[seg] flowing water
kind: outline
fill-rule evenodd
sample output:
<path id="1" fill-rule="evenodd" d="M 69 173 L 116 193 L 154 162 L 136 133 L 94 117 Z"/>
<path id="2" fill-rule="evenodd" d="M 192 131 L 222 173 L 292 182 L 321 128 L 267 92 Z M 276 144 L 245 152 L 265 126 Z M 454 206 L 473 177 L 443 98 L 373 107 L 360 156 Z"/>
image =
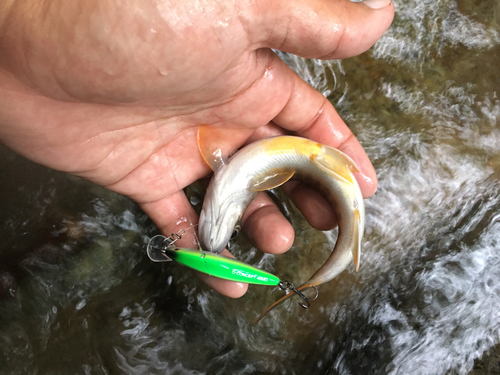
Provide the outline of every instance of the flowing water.
<path id="1" fill-rule="evenodd" d="M 144 254 L 144 244 L 158 230 L 131 201 L 84 181 L 37 166 L 5 149 L 0 150 L 0 374 L 469 374 L 499 373 L 500 313 L 500 149 L 500 5 L 499 1 L 410 0 L 396 3 L 397 15 L 392 27 L 368 54 L 338 62 L 308 61 L 287 55 L 281 56 L 299 74 L 330 99 L 363 144 L 377 169 L 380 185 L 376 196 L 366 201 L 367 217 L 360 271 L 351 266 L 336 279 L 320 288 L 320 295 L 309 310 L 302 310 L 292 301 L 272 311 L 259 325 L 252 324 L 257 315 L 283 292 L 268 287 L 252 286 L 246 296 L 236 301 L 220 296 L 193 277 L 189 270 L 173 264 L 154 264 Z M 271 192 L 298 233 L 292 250 L 280 256 L 263 255 L 243 235 L 231 247 L 237 257 L 300 285 L 327 258 L 336 234 L 313 231 L 279 190 Z M 192 203 L 199 208 L 204 194 L 198 185 L 187 188 Z"/>

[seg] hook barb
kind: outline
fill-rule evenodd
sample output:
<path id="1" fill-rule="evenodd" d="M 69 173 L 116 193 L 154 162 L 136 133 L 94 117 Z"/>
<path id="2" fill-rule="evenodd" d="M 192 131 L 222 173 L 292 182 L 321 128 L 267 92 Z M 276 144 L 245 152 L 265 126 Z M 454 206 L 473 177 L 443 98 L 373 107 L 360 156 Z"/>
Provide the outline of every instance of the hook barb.
<path id="1" fill-rule="evenodd" d="M 298 303 L 302 308 L 306 309 L 310 307 L 310 301 L 315 300 L 318 296 L 318 291 L 316 287 L 312 285 L 302 285 L 301 287 L 297 288 L 291 283 L 285 280 L 281 280 L 278 285 L 281 289 L 286 291 L 287 293 L 286 295 L 278 300 L 268 307 L 265 311 L 260 314 L 255 323 L 258 323 L 266 314 L 277 306 L 284 301 L 294 295 L 298 295 L 301 299 Z M 304 295 L 302 292 L 310 288 L 314 289 L 315 293 L 314 297 L 310 298 Z"/>
<path id="2" fill-rule="evenodd" d="M 307 297 L 291 283 L 287 281 L 283 280 L 281 280 L 279 284 L 278 284 L 281 289 L 287 291 L 291 291 L 297 295 L 303 300 L 299 301 L 298 300 L 298 305 L 307 310 L 310 306 L 310 301 L 311 301 L 315 300 L 318 296 L 318 291 L 316 287 L 312 286 L 309 288 L 313 288 L 315 292 L 315 296 L 313 298 L 309 298 Z"/>

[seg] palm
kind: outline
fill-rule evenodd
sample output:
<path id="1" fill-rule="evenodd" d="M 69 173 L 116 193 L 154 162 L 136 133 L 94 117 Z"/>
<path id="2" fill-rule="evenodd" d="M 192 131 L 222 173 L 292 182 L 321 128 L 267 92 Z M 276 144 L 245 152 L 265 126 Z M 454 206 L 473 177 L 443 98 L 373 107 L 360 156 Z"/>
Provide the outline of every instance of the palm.
<path id="1" fill-rule="evenodd" d="M 365 174 L 374 183 L 360 182 L 366 196 L 373 194 L 376 187 L 375 173 L 361 147 L 327 101 L 292 73 L 267 46 L 311 56 L 337 58 L 360 52 L 369 47 L 392 20 L 392 7 L 375 15 L 360 4 L 348 4 L 353 8 L 347 12 L 359 19 L 359 33 L 338 33 L 338 27 L 321 28 L 327 21 L 336 25 L 347 10 L 338 4 L 298 4 L 289 11 L 280 7 L 281 13 L 259 9 L 253 1 L 231 8 L 216 2 L 199 12 L 193 11 L 198 5 L 183 1 L 162 10 L 162 2 L 144 2 L 133 8 L 117 7 L 114 2 L 84 2 L 85 6 L 77 7 L 73 3 L 47 2 L 43 20 L 27 17 L 22 2 L 8 1 L 0 4 L 0 50 L 6 51 L 0 63 L 0 97 L 7 99 L 0 101 L 0 138 L 9 146 L 30 158 L 50 167 L 82 176 L 136 200 L 166 235 L 187 224 L 186 216 L 195 217 L 180 189 L 209 173 L 197 149 L 196 135 L 199 124 L 211 124 L 239 129 L 230 146 L 235 149 L 256 131 L 284 129 L 346 150 L 357 160 Z M 260 232 L 258 246 L 269 251 L 285 251 L 291 244 L 294 232 L 266 198 L 261 198 L 245 217 L 250 234 Z M 310 23 L 306 34 L 278 25 L 283 21 L 293 24 L 297 21 Z M 321 227 L 321 215 L 309 215 L 309 220 Z M 32 32 L 19 33 L 19 24 Z M 347 43 L 332 48 L 342 37 Z M 234 294 L 231 290 L 215 286 L 227 294 Z M 375 35 L 366 39 L 366 30 Z M 276 240 L 276 231 L 283 235 Z M 59 26 L 55 33 L 53 25 Z"/>

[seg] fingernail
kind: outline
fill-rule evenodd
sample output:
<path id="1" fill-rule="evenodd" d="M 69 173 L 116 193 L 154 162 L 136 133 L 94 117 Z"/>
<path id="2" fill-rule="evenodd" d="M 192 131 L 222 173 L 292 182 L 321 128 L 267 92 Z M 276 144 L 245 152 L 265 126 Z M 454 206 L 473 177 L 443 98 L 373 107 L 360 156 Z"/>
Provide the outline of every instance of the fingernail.
<path id="1" fill-rule="evenodd" d="M 352 2 L 357 2 L 355 3 L 361 2 L 365 4 L 367 6 L 373 9 L 380 9 L 388 6 L 391 5 L 392 1 L 393 0 L 349 0 Z"/>
<path id="2" fill-rule="evenodd" d="M 357 174 L 356 173 L 355 176 L 361 191 L 362 191 L 363 197 L 365 199 L 373 195 L 376 190 L 375 184 L 373 180 L 367 176 L 361 173 Z"/>

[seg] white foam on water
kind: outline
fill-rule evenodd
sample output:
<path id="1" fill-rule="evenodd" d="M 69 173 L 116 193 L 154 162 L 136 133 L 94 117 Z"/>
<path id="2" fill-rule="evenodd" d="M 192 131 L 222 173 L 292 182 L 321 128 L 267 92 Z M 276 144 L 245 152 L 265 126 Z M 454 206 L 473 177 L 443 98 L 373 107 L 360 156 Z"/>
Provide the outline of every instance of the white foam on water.
<path id="1" fill-rule="evenodd" d="M 202 372 L 184 367 L 180 360 L 175 359 L 177 352 L 179 358 L 189 357 L 190 348 L 186 340 L 186 332 L 180 328 L 168 327 L 168 329 L 163 329 L 151 323 L 152 316 L 155 312 L 153 307 L 146 309 L 141 305 L 136 304 L 132 307 L 127 307 L 122 310 L 119 317 L 126 329 L 122 331 L 122 335 L 126 340 L 128 349 L 121 347 L 115 347 L 114 350 L 118 366 L 124 374 L 132 375 L 156 373 L 195 374 L 202 374 Z"/>
<path id="2" fill-rule="evenodd" d="M 403 328 L 394 333 L 390 340 L 395 354 L 392 364 L 393 368 L 389 373 L 398 374 L 443 374 L 453 368 L 459 374 L 466 374 L 470 372 L 476 359 L 500 340 L 500 314 L 497 309 L 500 302 L 500 287 L 498 283 L 500 275 L 500 247 L 498 235 L 500 227 L 497 216 L 481 237 L 478 243 L 470 248 L 464 248 L 460 253 L 447 255 L 440 258 L 427 269 L 416 276 L 418 285 L 424 302 L 432 308 L 432 313 L 424 319 L 418 329 L 409 325 L 405 316 L 396 312 L 379 311 L 373 318 L 383 324 L 397 320 Z"/>
<path id="3" fill-rule="evenodd" d="M 376 44 L 372 51 L 374 57 L 389 60 L 395 60 L 413 65 L 418 62 L 422 62 L 440 52 L 444 47 L 462 45 L 471 49 L 489 49 L 500 42 L 500 36 L 497 30 L 488 27 L 459 12 L 455 1 L 447 0 L 424 0 L 420 1 L 396 1 L 396 17 L 393 25 Z"/>

